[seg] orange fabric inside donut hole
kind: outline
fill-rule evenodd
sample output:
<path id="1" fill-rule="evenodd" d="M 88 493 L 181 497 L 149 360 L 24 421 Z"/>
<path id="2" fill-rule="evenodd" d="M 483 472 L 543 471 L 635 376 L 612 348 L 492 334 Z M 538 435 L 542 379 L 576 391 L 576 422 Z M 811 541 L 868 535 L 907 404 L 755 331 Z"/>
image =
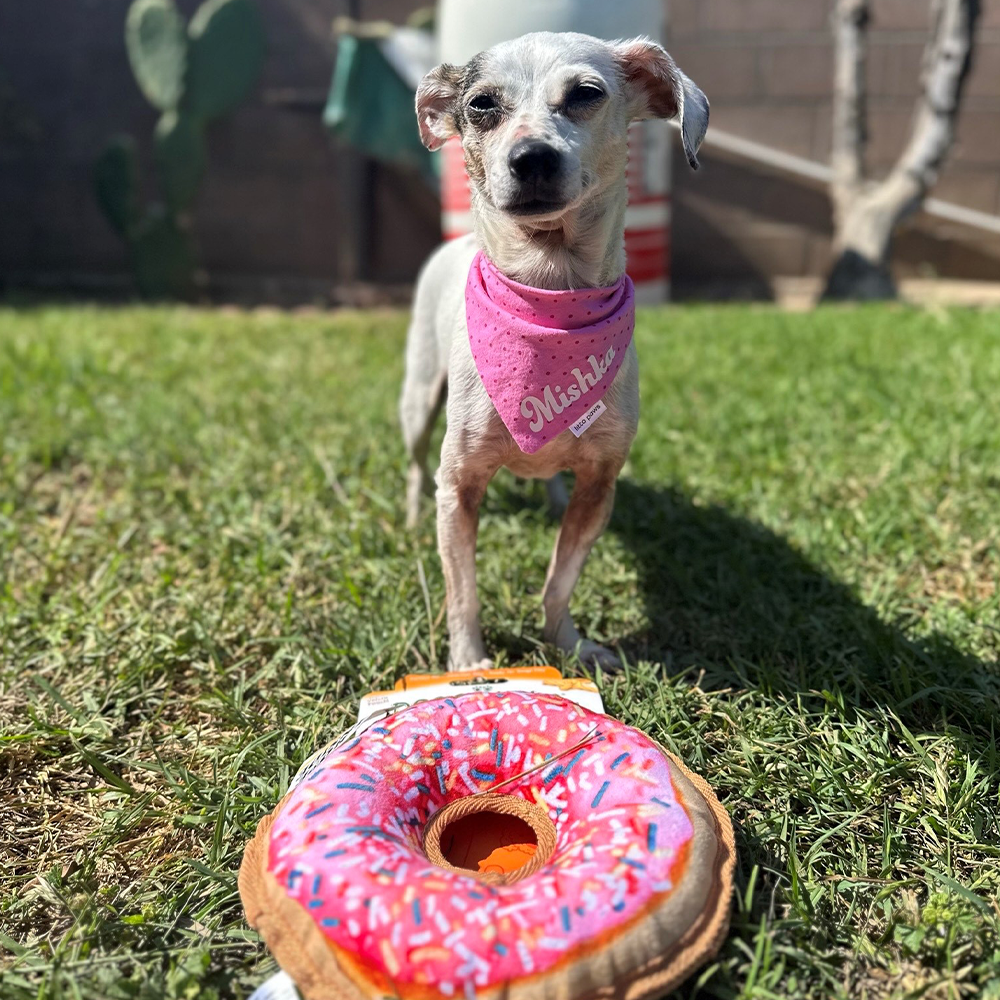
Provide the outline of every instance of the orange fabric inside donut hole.
<path id="1" fill-rule="evenodd" d="M 424 850 L 429 860 L 442 867 L 463 871 L 490 882 L 514 882 L 536 871 L 549 860 L 555 848 L 555 828 L 546 810 L 519 797 L 494 794 L 467 797 L 451 803 L 432 817 L 424 833 Z"/>
<path id="2" fill-rule="evenodd" d="M 447 861 L 455 867 L 498 874 L 505 874 L 519 867 L 533 856 L 537 847 L 537 837 L 532 827 L 520 817 L 489 812 L 475 812 L 449 823 L 441 833 L 440 842 L 442 853 Z M 518 846 L 528 850 L 517 851 Z"/>

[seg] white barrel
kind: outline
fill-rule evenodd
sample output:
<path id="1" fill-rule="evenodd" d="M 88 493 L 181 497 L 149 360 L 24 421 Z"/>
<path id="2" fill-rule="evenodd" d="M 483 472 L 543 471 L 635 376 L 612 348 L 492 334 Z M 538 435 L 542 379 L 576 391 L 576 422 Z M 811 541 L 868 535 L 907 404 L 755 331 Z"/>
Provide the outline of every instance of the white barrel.
<path id="1" fill-rule="evenodd" d="M 460 65 L 494 44 L 534 31 L 575 31 L 611 40 L 645 35 L 663 43 L 666 39 L 666 6 L 663 0 L 501 0 L 492 4 L 475 0 L 440 0 L 438 21 L 440 59 Z M 663 302 L 670 296 L 670 135 L 666 123 L 655 121 L 632 124 L 629 139 L 629 204 L 625 237 L 629 273 L 636 286 L 637 301 L 648 303 Z M 468 182 L 460 142 L 453 140 L 443 148 L 442 177 L 442 229 L 448 240 L 472 231 Z"/>

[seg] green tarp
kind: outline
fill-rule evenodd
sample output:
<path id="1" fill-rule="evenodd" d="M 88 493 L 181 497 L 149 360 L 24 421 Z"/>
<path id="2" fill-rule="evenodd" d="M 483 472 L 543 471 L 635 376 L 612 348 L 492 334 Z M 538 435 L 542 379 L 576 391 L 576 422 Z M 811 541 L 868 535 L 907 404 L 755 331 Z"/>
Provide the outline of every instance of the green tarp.
<path id="1" fill-rule="evenodd" d="M 330 94 L 324 115 L 324 123 L 342 140 L 376 160 L 416 168 L 432 181 L 437 179 L 437 159 L 421 144 L 414 109 L 414 90 L 400 76 L 384 55 L 380 39 L 343 34 L 339 39 L 336 65 Z"/>

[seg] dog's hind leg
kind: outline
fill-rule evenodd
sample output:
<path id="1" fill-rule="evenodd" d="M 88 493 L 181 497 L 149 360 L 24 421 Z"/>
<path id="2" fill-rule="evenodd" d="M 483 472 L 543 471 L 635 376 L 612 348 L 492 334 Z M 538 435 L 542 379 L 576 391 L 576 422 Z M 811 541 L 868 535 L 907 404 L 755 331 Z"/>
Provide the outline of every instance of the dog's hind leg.
<path id="1" fill-rule="evenodd" d="M 427 462 L 432 433 L 446 395 L 446 374 L 441 374 L 431 386 L 405 384 L 400 409 L 404 439 L 410 459 L 407 475 L 406 506 L 406 525 L 413 528 L 418 520 L 421 495 L 434 496 L 434 489 Z"/>
<path id="2" fill-rule="evenodd" d="M 549 507 L 554 517 L 562 517 L 568 507 L 569 497 L 562 474 L 558 473 L 549 479 L 545 483 Z"/>
<path id="3" fill-rule="evenodd" d="M 427 464 L 431 435 L 445 398 L 447 378 L 446 370 L 439 362 L 433 316 L 419 292 L 407 341 L 406 356 L 406 367 L 399 408 L 400 420 L 405 444 L 410 459 L 407 477 L 406 508 L 406 523 L 409 528 L 417 523 L 421 494 L 432 496 L 434 492 Z"/>

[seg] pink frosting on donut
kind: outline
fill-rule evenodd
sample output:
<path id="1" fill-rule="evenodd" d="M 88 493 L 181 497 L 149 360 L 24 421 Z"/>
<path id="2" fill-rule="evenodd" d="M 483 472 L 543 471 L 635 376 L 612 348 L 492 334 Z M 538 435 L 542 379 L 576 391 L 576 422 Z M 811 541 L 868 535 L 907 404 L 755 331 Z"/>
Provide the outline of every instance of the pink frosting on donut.
<path id="1" fill-rule="evenodd" d="M 672 872 L 692 834 L 692 824 L 673 787 L 666 757 L 647 736 L 606 716 L 591 713 L 565 699 L 549 695 L 476 693 L 414 705 L 368 730 L 354 742 L 321 758 L 291 796 L 271 827 L 268 868 L 333 944 L 353 953 L 404 992 L 407 984 L 430 987 L 444 995 L 475 996 L 476 990 L 549 970 L 574 949 L 634 919 L 672 890 Z M 423 831 L 430 817 L 449 802 L 489 788 L 571 748 L 593 729 L 598 731 L 586 744 L 531 775 L 497 790 L 545 807 L 557 830 L 556 852 L 540 870 L 511 885 L 488 885 L 473 876 L 431 865 L 421 850 Z"/>

